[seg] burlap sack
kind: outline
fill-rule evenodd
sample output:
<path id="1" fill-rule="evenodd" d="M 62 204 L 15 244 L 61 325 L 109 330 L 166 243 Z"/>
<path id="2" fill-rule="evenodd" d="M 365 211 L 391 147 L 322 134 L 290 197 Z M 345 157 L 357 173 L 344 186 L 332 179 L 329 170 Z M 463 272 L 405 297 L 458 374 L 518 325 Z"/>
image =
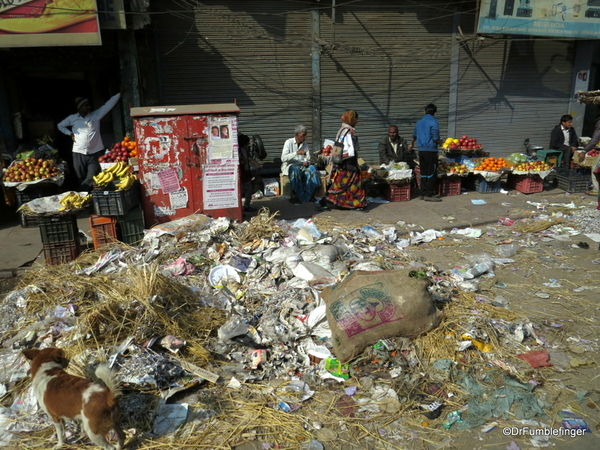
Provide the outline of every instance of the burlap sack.
<path id="1" fill-rule="evenodd" d="M 327 319 L 331 330 L 335 356 L 342 362 L 347 362 L 359 354 L 368 346 L 383 338 L 399 336 L 411 338 L 435 328 L 439 322 L 440 311 L 436 308 L 427 288 L 429 283 L 426 279 L 410 278 L 408 269 L 400 269 L 375 272 L 355 271 L 341 283 L 324 289 L 321 294 L 327 305 Z"/>

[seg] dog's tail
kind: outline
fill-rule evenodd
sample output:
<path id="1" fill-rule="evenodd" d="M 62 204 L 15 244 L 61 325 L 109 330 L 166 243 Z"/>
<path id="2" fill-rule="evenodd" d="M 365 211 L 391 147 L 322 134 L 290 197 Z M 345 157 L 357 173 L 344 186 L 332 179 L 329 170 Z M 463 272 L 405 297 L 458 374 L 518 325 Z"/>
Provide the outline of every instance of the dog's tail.
<path id="1" fill-rule="evenodd" d="M 107 387 L 111 392 L 116 400 L 121 394 L 120 384 L 116 378 L 113 370 L 105 363 L 100 363 L 95 371 L 95 375 L 101 380 L 102 380 Z"/>

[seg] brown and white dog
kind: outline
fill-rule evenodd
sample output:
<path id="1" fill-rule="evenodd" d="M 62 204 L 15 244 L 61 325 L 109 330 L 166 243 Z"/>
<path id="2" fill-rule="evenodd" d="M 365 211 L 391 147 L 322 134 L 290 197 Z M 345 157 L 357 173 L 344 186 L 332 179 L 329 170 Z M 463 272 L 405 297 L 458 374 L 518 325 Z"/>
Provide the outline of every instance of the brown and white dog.
<path id="1" fill-rule="evenodd" d="M 32 349 L 23 351 L 24 356 L 31 361 L 31 375 L 34 394 L 42 410 L 50 416 L 56 429 L 58 440 L 58 444 L 53 448 L 59 448 L 64 445 L 64 419 L 77 419 L 81 420 L 83 428 L 93 443 L 107 450 L 122 449 L 125 436 L 120 426 L 118 399 L 120 395 L 118 384 L 111 369 L 105 364 L 100 364 L 95 371 L 96 376 L 105 383 L 105 386 L 90 381 L 83 378 L 70 375 L 63 370 L 69 362 L 65 355 L 64 350 L 57 348 L 47 348 L 42 350 Z M 118 435 L 118 443 L 116 447 L 110 444 L 105 436 L 113 429 Z"/>

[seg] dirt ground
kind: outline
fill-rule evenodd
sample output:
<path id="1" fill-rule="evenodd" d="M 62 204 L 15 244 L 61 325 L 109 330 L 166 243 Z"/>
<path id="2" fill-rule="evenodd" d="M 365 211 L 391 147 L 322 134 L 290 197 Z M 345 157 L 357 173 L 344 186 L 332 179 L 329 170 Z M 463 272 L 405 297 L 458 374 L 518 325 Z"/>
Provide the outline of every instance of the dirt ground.
<path id="1" fill-rule="evenodd" d="M 565 349 L 569 343 L 569 337 L 600 343 L 600 324 L 598 320 L 598 310 L 600 306 L 600 254 L 598 244 L 583 236 L 573 236 L 568 242 L 530 238 L 524 243 L 513 237 L 508 228 L 490 227 L 494 235 L 480 238 L 476 243 L 463 239 L 447 247 L 434 246 L 416 250 L 415 254 L 442 267 L 450 267 L 455 264 L 457 255 L 478 254 L 483 252 L 493 254 L 498 242 L 509 240 L 519 244 L 520 248 L 515 258 L 516 263 L 495 268 L 495 277 L 490 280 L 490 288 L 481 290 L 479 295 L 493 297 L 500 295 L 508 300 L 510 309 L 536 323 L 558 323 L 564 326 L 544 334 L 549 343 L 561 349 L 548 349 L 555 367 L 536 370 L 542 373 L 545 385 L 539 390 L 552 398 L 552 403 L 578 411 L 595 434 L 573 438 L 565 437 L 551 439 L 553 446 L 558 449 L 583 449 L 599 448 L 600 398 L 599 355 L 596 350 L 584 352 L 585 358 L 591 362 L 587 367 L 571 368 L 568 362 L 571 356 Z M 523 449 L 533 447 L 527 438 L 520 437 L 508 438 L 501 434 L 501 424 L 490 433 L 481 433 L 477 428 L 456 433 L 453 439 L 456 448 L 490 449 L 505 449 L 512 439 Z M 588 395 L 582 403 L 576 402 L 575 393 L 587 389 Z M 552 279 L 563 287 L 552 288 L 545 286 Z M 589 243 L 589 250 L 573 246 L 579 242 Z M 556 428 L 555 418 L 549 418 L 543 422 Z M 536 297 L 538 293 L 550 294 L 549 298 Z M 498 282 L 504 283 L 506 288 L 501 289 L 496 286 Z M 590 288 L 577 292 L 573 290 L 582 287 Z"/>

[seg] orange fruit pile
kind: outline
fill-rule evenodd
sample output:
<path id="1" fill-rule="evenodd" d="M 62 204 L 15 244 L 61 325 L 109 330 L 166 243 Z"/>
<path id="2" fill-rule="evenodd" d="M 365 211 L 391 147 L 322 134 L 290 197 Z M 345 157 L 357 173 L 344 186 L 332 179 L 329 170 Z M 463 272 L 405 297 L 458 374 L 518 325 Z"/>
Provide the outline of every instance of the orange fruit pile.
<path id="1" fill-rule="evenodd" d="M 129 157 L 136 157 L 138 156 L 137 147 L 137 143 L 133 140 L 126 136 L 121 142 L 121 147 L 129 150 Z"/>
<path id="2" fill-rule="evenodd" d="M 492 157 L 488 157 L 483 160 L 474 170 L 495 171 L 507 166 L 505 159 L 501 157 L 497 158 Z"/>

